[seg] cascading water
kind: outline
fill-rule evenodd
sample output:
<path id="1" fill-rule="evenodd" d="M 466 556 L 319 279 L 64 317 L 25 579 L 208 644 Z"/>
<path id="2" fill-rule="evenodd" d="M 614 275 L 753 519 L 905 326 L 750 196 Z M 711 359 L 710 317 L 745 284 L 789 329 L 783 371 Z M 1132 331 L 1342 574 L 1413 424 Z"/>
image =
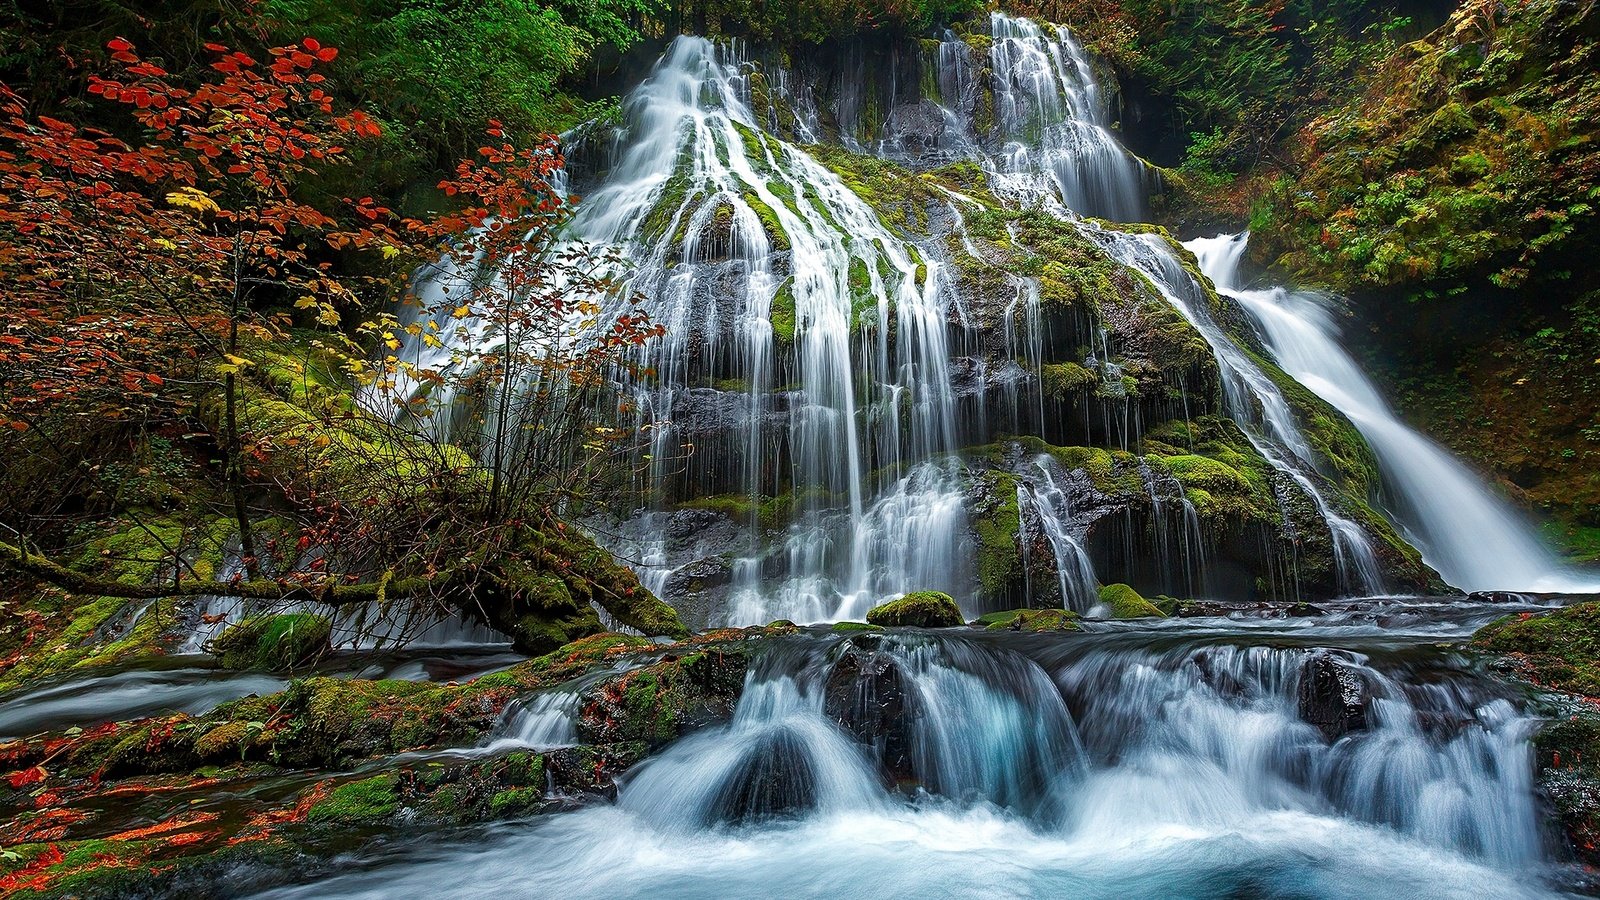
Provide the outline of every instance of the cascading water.
<path id="1" fill-rule="evenodd" d="M 1054 193 L 1068 210 L 1118 221 L 1139 221 L 1145 209 L 1145 167 L 1125 150 L 1108 129 L 1106 105 L 1086 54 L 1065 27 L 1043 27 L 1031 20 L 991 13 L 991 62 L 995 80 L 994 97 L 995 132 L 999 140 L 989 164 L 998 192 L 1014 194 Z"/>
<path id="2" fill-rule="evenodd" d="M 1385 590 L 1376 554 L 1364 530 L 1334 510 L 1306 471 L 1316 471 L 1316 457 L 1280 389 L 1214 320 L 1202 287 L 1184 268 L 1165 240 L 1148 234 L 1130 234 L 1081 223 L 1080 227 L 1103 245 L 1111 256 L 1147 276 L 1163 298 L 1189 322 L 1210 346 L 1223 379 L 1225 408 L 1260 454 L 1313 502 L 1329 531 L 1339 576 L 1348 589 L 1371 595 Z"/>
<path id="3" fill-rule="evenodd" d="M 1583 576 L 1564 567 L 1516 512 L 1495 496 L 1459 460 L 1403 422 L 1339 343 L 1335 325 L 1320 297 L 1279 287 L 1252 290 L 1242 282 L 1241 269 L 1248 236 L 1241 233 L 1188 242 L 1206 275 L 1252 317 L 1268 347 L 1284 370 L 1349 418 L 1374 450 L 1390 497 L 1393 514 L 1428 561 L 1450 584 L 1469 590 L 1600 592 L 1600 578 Z"/>
<path id="4" fill-rule="evenodd" d="M 606 539 L 658 594 L 678 585 L 726 585 L 716 601 L 689 600 L 693 625 L 750 624 L 785 618 L 805 623 L 859 617 L 879 602 L 909 590 L 945 589 L 973 612 L 974 538 L 969 523 L 971 480 L 958 451 L 975 436 L 1046 428 L 1042 388 L 1045 343 L 1038 277 L 1007 271 L 1014 301 L 991 323 L 961 302 L 951 252 L 982 256 L 965 231 L 963 208 L 984 205 L 946 189 L 958 250 L 937 239 L 911 241 L 817 158 L 780 134 L 815 141 L 829 129 L 813 85 L 747 56 L 740 45 L 676 37 L 647 79 L 625 100 L 621 125 L 587 132 L 578 169 L 592 183 L 570 229 L 573 240 L 621 249 L 631 265 L 620 273 L 667 331 L 635 360 L 651 378 L 626 385 L 627 407 L 650 440 L 642 510 Z M 1308 496 L 1331 536 L 1335 575 L 1344 593 L 1380 593 L 1385 586 L 1368 536 L 1324 498 L 1312 452 L 1280 392 L 1210 316 L 1201 290 L 1162 239 L 1106 229 L 1078 215 L 1139 218 L 1148 174 L 1108 131 L 1108 105 L 1085 52 L 1066 30 L 994 12 L 982 50 L 949 34 L 929 56 L 937 106 L 947 118 L 940 153 L 977 159 L 995 196 L 1020 205 L 1045 207 L 1145 278 L 1210 343 L 1223 377 L 1227 410 L 1282 475 L 1277 490 Z M 1062 601 L 1080 606 L 1095 577 L 1082 548 L 1082 528 L 1032 504 L 1052 548 Z M 1101 379 L 1103 433 L 1128 450 L 1141 429 L 1103 332 L 1091 362 Z M 675 541 L 661 526 L 685 507 L 724 513 L 737 527 Z M 1161 563 L 1172 589 L 1203 587 L 1205 554 L 1185 546 L 1182 564 Z M 833 119 L 858 122 L 856 88 L 840 84 Z M 1158 521 L 1155 545 L 1166 548 L 1171 530 L 1189 543 L 1192 506 L 1181 528 Z M 979 403 L 964 405 L 956 391 L 958 377 L 977 379 Z M 1003 330 L 1003 346 L 979 352 L 983 328 Z M 402 354 L 432 354 L 447 365 L 452 347 L 411 347 Z M 440 333 L 471 341 L 473 322 Z M 892 155 L 895 138 L 873 145 Z"/>
<path id="5" fill-rule="evenodd" d="M 1534 725 L 1496 687 L 1446 655 L 1418 652 L 1441 631 L 1374 633 L 1329 622 L 1247 635 L 1222 630 L 1113 627 L 1069 640 L 993 635 L 797 635 L 771 644 L 754 661 L 732 721 L 693 734 L 635 769 L 619 787 L 619 801 L 420 847 L 276 896 L 374 897 L 415 892 L 465 865 L 476 873 L 451 895 L 484 898 L 559 882 L 571 896 L 683 896 L 774 889 L 810 896 L 886 896 L 925 891 L 957 896 L 1075 896 L 1542 897 L 1543 854 L 1527 744 Z M 1499 612 L 1478 608 L 1469 628 Z"/>
<path id="6" fill-rule="evenodd" d="M 602 185 L 590 194 L 572 228 L 576 237 L 599 244 L 632 246 L 638 263 L 630 284 L 656 299 L 652 314 L 667 326 L 667 337 L 646 350 L 642 361 L 659 375 L 636 396 L 642 423 L 655 429 L 653 487 L 667 494 L 679 487 L 693 496 L 732 492 L 756 505 L 779 494 L 793 498 L 792 521 L 777 547 L 736 563 L 736 600 L 728 614 L 738 624 L 784 617 L 805 621 L 858 616 L 886 596 L 918 586 L 955 589 L 961 506 L 949 467 L 933 459 L 954 449 L 944 282 L 938 264 L 886 228 L 872 209 L 804 151 L 765 133 L 749 107 L 748 63 L 703 39 L 677 38 L 648 80 L 628 99 L 619 148 Z M 698 439 L 690 434 L 714 417 L 735 423 Z M 692 441 L 695 455 L 685 462 L 676 447 Z M 669 467 L 685 465 L 684 486 Z"/>
<path id="7" fill-rule="evenodd" d="M 1307 472 L 1316 472 L 1316 458 L 1281 392 L 1212 317 L 1203 292 L 1163 239 L 1150 235 L 1113 231 L 1079 219 L 1077 213 L 1094 213 L 1111 198 L 1122 197 L 1106 215 L 1134 221 L 1142 210 L 1143 185 L 1141 164 L 1131 158 L 1105 127 L 1103 103 L 1087 57 L 1065 28 L 1055 28 L 1053 37 L 1035 23 L 994 12 L 991 17 L 997 129 L 1017 138 L 985 159 L 998 193 L 1054 208 L 1069 223 L 1105 248 L 1109 255 L 1150 279 L 1161 296 L 1193 326 L 1211 347 L 1222 375 L 1227 413 L 1244 428 L 1259 452 L 1315 504 L 1330 533 L 1338 576 L 1346 593 L 1382 593 L 1385 585 L 1372 543 L 1361 527 L 1335 511 Z M 941 52 L 940 62 L 960 56 Z"/>
<path id="8" fill-rule="evenodd" d="M 1038 477 L 1018 487 L 1019 508 L 1026 506 L 1037 516 L 1051 549 L 1063 607 L 1082 613 L 1087 612 L 1098 602 L 1097 584 L 1092 564 L 1078 537 L 1072 533 L 1072 514 L 1070 501 L 1057 482 L 1052 459 L 1042 457 L 1035 460 Z"/>

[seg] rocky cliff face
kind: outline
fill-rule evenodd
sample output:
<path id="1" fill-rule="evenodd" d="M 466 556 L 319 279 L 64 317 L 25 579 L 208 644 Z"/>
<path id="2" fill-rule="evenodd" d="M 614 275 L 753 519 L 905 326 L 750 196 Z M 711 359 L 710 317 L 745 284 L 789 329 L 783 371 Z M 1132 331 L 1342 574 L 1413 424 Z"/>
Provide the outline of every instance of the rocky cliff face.
<path id="1" fill-rule="evenodd" d="M 933 40 L 860 42 L 826 56 L 680 38 L 625 103 L 621 123 L 587 132 L 573 155 L 574 186 L 586 199 L 574 228 L 587 239 L 630 246 L 628 277 L 668 336 L 643 354 L 627 406 L 656 438 L 644 460 L 643 510 L 628 521 L 598 527 L 621 537 L 611 544 L 697 625 L 858 617 L 879 598 L 926 587 L 950 592 L 972 613 L 1032 604 L 1092 608 L 1098 581 L 1126 581 L 1149 595 L 1329 596 L 1365 588 L 1351 560 L 1368 557 L 1389 586 L 1420 590 L 1437 582 L 1367 502 L 1377 482 L 1370 455 L 1346 421 L 1268 363 L 1186 253 L 1160 229 L 1138 224 L 1159 176 L 1123 149 L 1109 126 L 1116 90 L 1067 32 L 999 15 Z"/>

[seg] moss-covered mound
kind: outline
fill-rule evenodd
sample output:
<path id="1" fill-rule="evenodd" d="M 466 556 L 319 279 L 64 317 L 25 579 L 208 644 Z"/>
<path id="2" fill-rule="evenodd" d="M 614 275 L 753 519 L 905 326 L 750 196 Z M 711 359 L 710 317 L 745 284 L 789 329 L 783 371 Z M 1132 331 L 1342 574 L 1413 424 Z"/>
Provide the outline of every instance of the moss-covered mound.
<path id="1" fill-rule="evenodd" d="M 271 671 L 292 670 L 310 665 L 330 649 L 331 622 L 328 618 L 308 613 L 293 613 L 250 618 L 228 628 L 210 644 L 209 648 L 218 658 L 225 669 L 255 669 Z"/>
<path id="2" fill-rule="evenodd" d="M 1525 613 L 1500 619 L 1479 630 L 1473 637 L 1473 646 L 1483 650 L 1514 656 L 1523 666 L 1520 674 L 1536 684 L 1585 696 L 1600 697 L 1600 601 L 1578 604 L 1546 614 Z"/>
<path id="3" fill-rule="evenodd" d="M 894 601 L 878 606 L 867 613 L 868 624 L 886 627 L 919 627 L 928 628 L 951 627 L 962 625 L 965 621 L 955 601 L 947 594 L 931 591 L 912 592 Z"/>
<path id="4" fill-rule="evenodd" d="M 1080 630 L 1078 613 L 1062 609 L 1020 609 L 990 613 L 979 617 L 973 624 L 993 631 L 1006 630 L 1035 633 L 1052 632 L 1074 632 Z"/>
<path id="5" fill-rule="evenodd" d="M 1125 584 L 1110 584 L 1102 587 L 1099 593 L 1099 601 L 1108 607 L 1114 617 L 1120 619 L 1154 617 L 1165 617 L 1160 609 L 1140 595 L 1136 590 Z"/>

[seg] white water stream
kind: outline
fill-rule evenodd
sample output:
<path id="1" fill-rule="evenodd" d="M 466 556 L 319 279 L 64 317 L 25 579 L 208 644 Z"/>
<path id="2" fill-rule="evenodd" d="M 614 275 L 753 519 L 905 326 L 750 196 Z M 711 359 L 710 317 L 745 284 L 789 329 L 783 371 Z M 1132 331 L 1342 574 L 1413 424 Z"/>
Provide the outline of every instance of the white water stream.
<path id="1" fill-rule="evenodd" d="M 1266 344 L 1284 370 L 1350 419 L 1372 447 L 1390 495 L 1392 512 L 1408 537 L 1448 582 L 1461 589 L 1545 592 L 1600 592 L 1600 577 L 1574 572 L 1559 562 L 1522 515 L 1488 489 L 1483 480 L 1447 451 L 1403 422 L 1341 345 L 1335 323 L 1321 297 L 1280 287 L 1249 288 L 1240 274 L 1248 236 L 1240 234 L 1191 241 L 1186 245 L 1195 253 L 1205 274 L 1224 292 L 1237 300 L 1259 327 Z"/>

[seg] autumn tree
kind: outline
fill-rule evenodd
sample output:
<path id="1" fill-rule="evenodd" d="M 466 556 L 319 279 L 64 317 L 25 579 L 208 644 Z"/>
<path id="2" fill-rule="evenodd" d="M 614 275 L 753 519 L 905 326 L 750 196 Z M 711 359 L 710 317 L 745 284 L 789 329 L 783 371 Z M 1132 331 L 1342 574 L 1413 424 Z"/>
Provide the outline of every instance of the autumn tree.
<path id="1" fill-rule="evenodd" d="M 368 197 L 324 208 L 299 199 L 301 180 L 347 161 L 349 143 L 378 136 L 378 125 L 357 111 L 337 111 L 318 70 L 338 52 L 309 40 L 271 50 L 266 62 L 215 44 L 208 78 L 182 79 L 120 40 L 109 45 L 122 72 L 90 80 L 90 92 L 130 110 L 142 137 L 138 142 L 48 117 L 28 117 L 24 98 L 0 86 L 0 271 L 9 295 L 0 312 L 0 426 L 60 461 L 84 450 L 78 434 L 112 423 L 198 427 L 213 438 L 244 570 L 228 592 L 266 603 L 313 598 L 340 605 L 402 597 L 464 607 L 508 629 L 529 647 L 554 634 L 539 608 L 556 609 L 571 631 L 590 627 L 587 601 L 613 599 L 620 610 L 646 603 L 639 626 L 674 630 L 677 622 L 591 544 L 550 515 L 528 522 L 541 500 L 520 481 L 519 464 L 558 461 L 527 447 L 583 447 L 583 426 L 566 427 L 563 441 L 530 440 L 554 402 L 576 411 L 573 398 L 597 385 L 615 350 L 652 336 L 654 329 L 625 302 L 612 320 L 617 283 L 588 251 L 560 239 L 567 203 L 549 181 L 562 162 L 553 140 L 520 150 L 501 134 L 442 186 L 462 207 L 430 221 L 402 220 Z M 482 458 L 341 403 L 285 405 L 262 369 L 296 326 L 318 330 L 293 340 L 347 385 L 352 375 L 374 393 L 397 382 L 494 386 L 479 418 L 489 438 Z M 94 580 L 51 559 L 30 542 L 30 523 L 8 515 L 12 540 L 0 546 L 10 566 L 72 590 L 125 597 L 202 596 L 218 588 L 184 572 L 183 554 L 173 547 L 171 580 L 138 586 Z M 408 290 L 410 266 L 440 256 L 472 275 L 457 293 L 405 321 L 368 313 Z M 484 350 L 472 343 L 438 369 L 372 351 L 368 339 L 395 348 L 403 335 L 438 344 L 447 327 L 480 327 Z M 302 530 L 257 544 L 253 520 L 260 511 L 279 513 L 288 502 Z M 276 557 L 275 576 L 261 569 L 262 556 Z M 565 453 L 560 463 L 581 470 L 579 455 Z"/>

